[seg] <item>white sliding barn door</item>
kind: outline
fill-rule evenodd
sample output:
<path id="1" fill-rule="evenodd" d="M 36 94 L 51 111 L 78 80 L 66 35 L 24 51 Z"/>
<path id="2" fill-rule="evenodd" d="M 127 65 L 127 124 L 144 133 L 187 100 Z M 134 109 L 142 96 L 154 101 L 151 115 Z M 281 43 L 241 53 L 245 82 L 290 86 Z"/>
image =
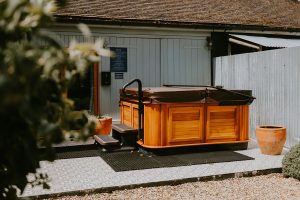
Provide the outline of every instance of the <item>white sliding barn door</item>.
<path id="1" fill-rule="evenodd" d="M 211 85 L 211 75 L 210 56 L 210 52 L 206 46 L 207 42 L 205 37 L 197 39 L 162 39 L 161 42 L 161 84 L 195 85 Z"/>

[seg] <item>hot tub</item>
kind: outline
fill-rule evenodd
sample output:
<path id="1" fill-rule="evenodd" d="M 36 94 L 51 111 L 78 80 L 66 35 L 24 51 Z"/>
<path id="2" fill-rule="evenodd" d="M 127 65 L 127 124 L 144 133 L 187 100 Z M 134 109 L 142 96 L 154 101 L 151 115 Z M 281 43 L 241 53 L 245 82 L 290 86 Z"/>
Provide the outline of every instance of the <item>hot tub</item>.
<path id="1" fill-rule="evenodd" d="M 210 87 L 193 87 L 171 86 L 165 87 L 151 87 L 142 89 L 142 107 L 143 113 L 141 118 L 143 134 L 138 140 L 138 144 L 146 148 L 161 148 L 200 145 L 241 143 L 248 143 L 249 106 L 253 100 L 250 90 L 226 90 L 222 88 Z M 122 123 L 138 129 L 139 118 L 138 101 L 138 88 L 129 88 L 120 91 L 120 118 Z"/>

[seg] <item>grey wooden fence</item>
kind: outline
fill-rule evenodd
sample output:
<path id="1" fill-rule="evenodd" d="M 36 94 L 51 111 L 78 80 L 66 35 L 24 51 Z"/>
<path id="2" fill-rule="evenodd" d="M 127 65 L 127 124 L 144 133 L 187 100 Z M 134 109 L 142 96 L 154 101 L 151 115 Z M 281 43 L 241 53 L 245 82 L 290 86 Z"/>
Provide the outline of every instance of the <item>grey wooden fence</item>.
<path id="1" fill-rule="evenodd" d="M 253 53 L 236 55 L 232 56 L 218 57 L 214 59 L 215 81 L 215 85 L 222 85 L 226 88 L 235 89 L 248 89 L 252 90 L 253 94 L 257 99 L 250 105 L 250 137 L 255 139 L 255 127 L 259 125 L 282 125 L 287 127 L 287 141 L 285 145 L 288 148 L 300 142 L 300 47 L 296 47 L 294 48 L 290 48 Z"/>

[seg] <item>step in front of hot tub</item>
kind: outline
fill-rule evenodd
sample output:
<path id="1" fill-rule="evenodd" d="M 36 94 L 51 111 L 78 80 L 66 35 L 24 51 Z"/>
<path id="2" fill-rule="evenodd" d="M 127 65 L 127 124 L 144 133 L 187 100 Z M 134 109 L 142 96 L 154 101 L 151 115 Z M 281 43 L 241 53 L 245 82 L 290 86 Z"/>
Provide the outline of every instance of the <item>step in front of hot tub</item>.
<path id="1" fill-rule="evenodd" d="M 116 139 L 108 135 L 94 135 L 95 143 L 95 144 L 99 144 L 104 149 L 108 151 L 110 151 L 120 148 L 120 142 Z"/>
<path id="2" fill-rule="evenodd" d="M 119 145 L 119 141 L 108 135 L 94 135 L 94 138 L 96 142 L 103 146 L 115 145 Z"/>
<path id="3" fill-rule="evenodd" d="M 113 124 L 112 127 L 113 131 L 116 131 L 123 134 L 130 133 L 137 133 L 138 131 L 138 129 L 136 129 L 125 124 Z"/>
<path id="4" fill-rule="evenodd" d="M 130 146 L 132 147 L 136 146 L 136 145 L 138 130 L 125 124 L 113 124 L 112 127 L 112 134 L 113 138 L 114 138 L 120 141 L 122 147 L 126 146 Z"/>

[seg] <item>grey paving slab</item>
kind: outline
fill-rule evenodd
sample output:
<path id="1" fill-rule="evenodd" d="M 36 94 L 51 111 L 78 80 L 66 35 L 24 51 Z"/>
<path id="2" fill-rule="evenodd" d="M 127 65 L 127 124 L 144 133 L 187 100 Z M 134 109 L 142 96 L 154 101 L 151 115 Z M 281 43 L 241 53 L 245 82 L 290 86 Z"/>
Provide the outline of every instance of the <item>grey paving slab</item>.
<path id="1" fill-rule="evenodd" d="M 99 157 L 93 157 L 57 160 L 53 162 L 43 161 L 41 163 L 41 169 L 38 171 L 47 173 L 51 179 L 50 183 L 51 189 L 44 189 L 41 187 L 32 187 L 28 185 L 24 191 L 23 196 L 32 196 L 75 191 L 89 190 L 110 187 L 132 185 L 139 184 L 152 183 L 166 181 L 193 178 L 197 177 L 216 176 L 226 174 L 263 170 L 281 168 L 283 155 L 271 156 L 261 154 L 254 141 L 251 141 L 247 150 L 237 151 L 242 154 L 255 158 L 255 160 L 251 160 L 232 162 L 206 164 L 187 166 L 138 170 L 120 172 L 116 172 L 104 161 Z M 32 179 L 32 174 L 27 177 Z"/>

